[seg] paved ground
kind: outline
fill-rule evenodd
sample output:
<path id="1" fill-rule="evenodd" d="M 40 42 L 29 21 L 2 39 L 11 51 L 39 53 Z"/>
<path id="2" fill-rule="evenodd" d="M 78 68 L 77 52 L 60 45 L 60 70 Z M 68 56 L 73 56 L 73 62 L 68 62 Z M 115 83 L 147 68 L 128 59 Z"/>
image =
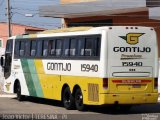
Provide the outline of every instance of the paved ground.
<path id="1" fill-rule="evenodd" d="M 4 79 L 3 74 L 1 66 L 0 67 L 0 93 L 1 95 L 3 91 L 3 87 Z"/>
<path id="2" fill-rule="evenodd" d="M 16 98 L 12 97 L 14 98 L 8 97 L 10 98 L 4 97 L 0 97 L 0 117 L 2 118 L 9 117 L 9 115 L 7 114 L 13 115 L 17 114 L 22 115 L 22 114 L 26 115 L 26 114 L 36 118 L 40 118 L 53 117 L 56 119 L 56 116 L 58 116 L 58 119 L 66 119 L 70 120 L 74 119 L 79 120 L 160 120 L 160 103 L 152 105 L 145 105 L 137 106 L 133 107 L 130 111 L 126 112 L 121 112 L 123 111 L 116 112 L 110 109 L 110 107 L 88 107 L 88 110 L 84 112 L 82 112 L 75 110 L 67 110 L 64 108 L 63 107 L 61 103 L 56 101 L 48 100 L 33 98 L 27 98 L 27 100 L 25 101 L 20 102 L 16 100 Z"/>

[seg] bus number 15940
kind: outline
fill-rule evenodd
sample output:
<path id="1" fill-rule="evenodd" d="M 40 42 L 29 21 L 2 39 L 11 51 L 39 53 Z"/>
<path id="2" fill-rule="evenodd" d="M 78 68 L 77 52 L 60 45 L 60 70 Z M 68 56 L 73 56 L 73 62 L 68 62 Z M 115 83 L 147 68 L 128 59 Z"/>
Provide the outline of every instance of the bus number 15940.
<path id="1" fill-rule="evenodd" d="M 84 72 L 98 72 L 98 65 L 94 65 L 86 64 L 81 64 L 81 71 Z"/>

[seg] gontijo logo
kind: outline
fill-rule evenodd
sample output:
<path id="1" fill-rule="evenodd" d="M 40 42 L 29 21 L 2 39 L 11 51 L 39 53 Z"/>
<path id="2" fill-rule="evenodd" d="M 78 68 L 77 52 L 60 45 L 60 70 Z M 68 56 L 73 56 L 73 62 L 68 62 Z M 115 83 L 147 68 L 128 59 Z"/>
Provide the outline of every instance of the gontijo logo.
<path id="1" fill-rule="evenodd" d="M 143 35 L 144 34 L 146 33 L 129 33 L 125 36 L 118 36 L 121 38 L 125 40 L 126 40 L 127 43 L 133 45 L 137 44 L 138 42 L 139 44 L 139 37 Z"/>

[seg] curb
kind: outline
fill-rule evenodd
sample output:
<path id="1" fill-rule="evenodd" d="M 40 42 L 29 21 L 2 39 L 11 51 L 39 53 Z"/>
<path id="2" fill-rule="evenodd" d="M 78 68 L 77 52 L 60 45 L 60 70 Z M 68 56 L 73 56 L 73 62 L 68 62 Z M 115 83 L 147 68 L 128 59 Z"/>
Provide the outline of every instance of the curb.
<path id="1" fill-rule="evenodd" d="M 4 94 L 0 94 L 0 97 L 3 98 L 15 98 L 17 96 L 14 94 L 10 95 Z"/>

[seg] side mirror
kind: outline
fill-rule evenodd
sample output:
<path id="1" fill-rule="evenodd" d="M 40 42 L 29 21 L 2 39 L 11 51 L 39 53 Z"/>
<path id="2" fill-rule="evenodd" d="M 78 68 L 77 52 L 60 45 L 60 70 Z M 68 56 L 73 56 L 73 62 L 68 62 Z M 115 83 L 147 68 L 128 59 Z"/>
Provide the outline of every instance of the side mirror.
<path id="1" fill-rule="evenodd" d="M 3 56 L 1 56 L 0 60 L 0 64 L 3 68 L 4 67 L 5 61 Z"/>

